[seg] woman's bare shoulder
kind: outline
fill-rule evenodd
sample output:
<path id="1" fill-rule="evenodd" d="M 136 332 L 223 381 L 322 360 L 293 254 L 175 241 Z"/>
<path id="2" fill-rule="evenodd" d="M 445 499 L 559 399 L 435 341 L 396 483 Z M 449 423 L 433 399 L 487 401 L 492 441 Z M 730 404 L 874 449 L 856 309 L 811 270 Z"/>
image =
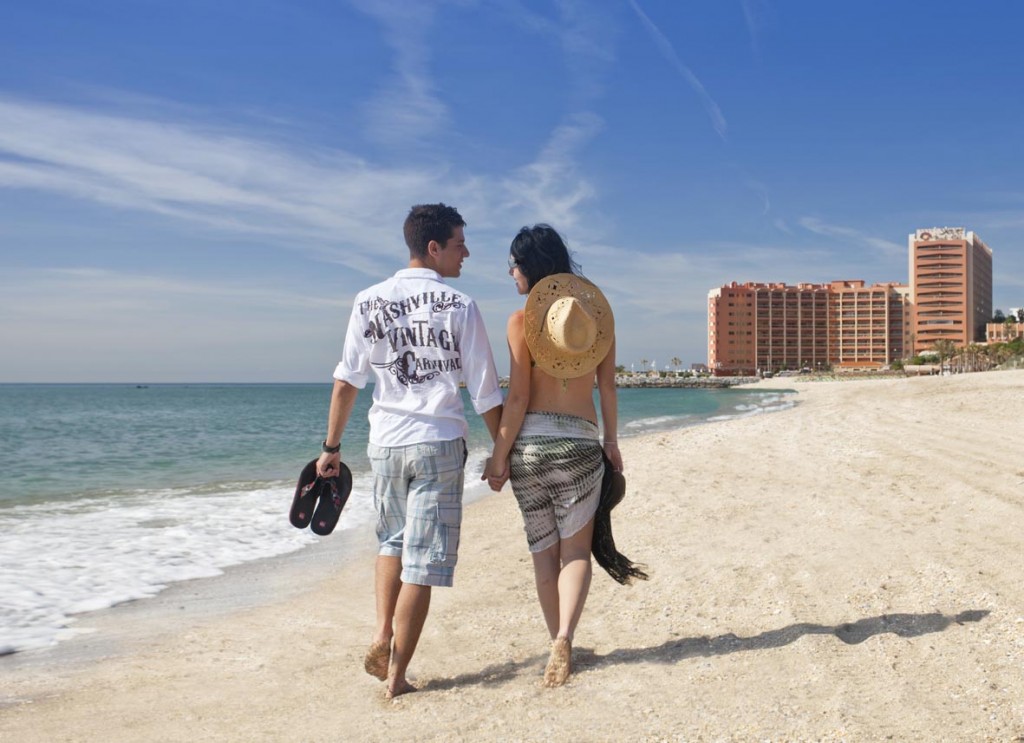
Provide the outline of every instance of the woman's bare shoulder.
<path id="1" fill-rule="evenodd" d="M 507 325 L 509 331 L 516 329 L 520 334 L 523 330 L 525 319 L 525 312 L 523 308 L 520 308 L 512 313 L 509 317 Z"/>

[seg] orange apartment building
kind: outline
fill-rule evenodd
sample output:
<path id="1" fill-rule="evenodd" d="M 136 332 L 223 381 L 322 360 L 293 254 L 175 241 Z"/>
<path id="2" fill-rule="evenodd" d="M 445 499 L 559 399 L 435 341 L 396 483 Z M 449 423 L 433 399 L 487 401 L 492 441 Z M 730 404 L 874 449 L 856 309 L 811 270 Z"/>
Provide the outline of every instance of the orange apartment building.
<path id="1" fill-rule="evenodd" d="M 833 366 L 841 368 L 880 368 L 905 356 L 905 341 L 909 327 L 909 287 L 893 282 L 865 286 L 865 282 L 859 281 L 833 281 L 830 286 L 832 329 L 829 352 L 829 359 Z"/>
<path id="2" fill-rule="evenodd" d="M 751 375 L 761 372 L 829 366 L 852 369 L 879 368 L 903 356 L 907 322 L 905 310 L 908 293 L 907 286 L 891 283 L 865 286 L 865 282 L 859 280 L 789 286 L 785 284 L 735 283 L 714 289 L 708 294 L 708 365 L 714 375 Z"/>
<path id="3" fill-rule="evenodd" d="M 708 294 L 708 368 L 714 375 L 753 375 L 757 369 L 756 348 L 754 333 L 756 327 L 755 314 L 755 299 L 751 284 L 738 285 L 733 283 L 713 290 Z"/>
<path id="4" fill-rule="evenodd" d="M 985 339 L 987 343 L 1009 342 L 1019 337 L 1024 336 L 1024 323 L 1010 322 L 1002 323 L 987 323 L 985 327 L 986 328 Z"/>
<path id="5" fill-rule="evenodd" d="M 961 228 L 943 228 L 919 229 L 909 237 L 910 300 L 912 304 L 911 345 L 915 354 L 932 349 L 937 341 L 948 340 L 959 346 L 986 341 L 986 322 L 992 317 L 992 251 L 975 233 Z"/>

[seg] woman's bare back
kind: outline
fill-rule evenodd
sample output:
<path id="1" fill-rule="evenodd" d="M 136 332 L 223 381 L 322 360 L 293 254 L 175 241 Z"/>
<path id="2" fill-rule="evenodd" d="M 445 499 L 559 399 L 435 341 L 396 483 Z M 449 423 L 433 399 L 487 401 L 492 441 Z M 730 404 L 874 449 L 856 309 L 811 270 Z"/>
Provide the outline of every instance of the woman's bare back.
<path id="1" fill-rule="evenodd" d="M 528 412 L 548 412 L 572 415 L 586 419 L 596 424 L 597 418 L 593 394 L 595 379 L 595 372 L 577 378 L 564 380 L 555 378 L 533 365 L 531 372 L 530 392 Z"/>

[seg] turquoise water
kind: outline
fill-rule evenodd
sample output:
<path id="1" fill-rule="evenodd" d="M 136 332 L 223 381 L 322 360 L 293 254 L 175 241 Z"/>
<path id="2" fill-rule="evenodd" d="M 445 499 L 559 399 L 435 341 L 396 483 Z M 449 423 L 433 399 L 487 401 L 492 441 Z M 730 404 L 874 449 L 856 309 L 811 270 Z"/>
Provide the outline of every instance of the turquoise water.
<path id="1" fill-rule="evenodd" d="M 171 384 L 142 386 L 90 384 L 86 385 L 0 385 L 0 654 L 49 645 L 68 635 L 75 614 L 154 595 L 172 582 L 217 575 L 226 567 L 301 549 L 321 539 L 306 530 L 296 530 L 286 521 L 296 479 L 304 464 L 317 456 L 324 433 L 331 390 L 330 384 Z M 792 406 L 792 395 L 741 388 L 723 389 L 619 389 L 619 438 L 726 418 L 757 414 Z M 343 455 L 354 474 L 353 491 L 337 529 L 372 528 L 371 478 L 365 452 L 370 391 L 365 389 L 358 398 L 343 442 Z M 466 402 L 470 430 L 466 485 L 467 501 L 491 494 L 477 477 L 490 448 L 487 430 Z"/>
<path id="2" fill-rule="evenodd" d="M 0 385 L 0 507 L 53 498 L 66 499 L 150 488 L 218 487 L 226 483 L 292 480 L 306 461 L 318 455 L 325 429 L 331 386 L 326 384 L 120 385 L 84 384 L 80 385 Z M 733 415 L 771 403 L 779 396 L 738 389 L 628 389 L 619 389 L 620 437 L 701 422 L 720 415 Z M 365 451 L 370 388 L 360 392 L 344 440 L 344 458 L 355 473 L 368 470 Z M 489 438 L 480 417 L 472 413 L 467 401 L 467 419 L 470 424 L 470 448 L 478 455 L 489 447 Z"/>
<path id="3" fill-rule="evenodd" d="M 65 498 L 144 487 L 178 487 L 229 482 L 291 479 L 306 461 L 317 455 L 325 430 L 330 385 L 148 385 L 91 385 L 0 385 L 0 504 L 52 497 Z M 367 395 L 362 395 L 350 429 L 352 439 L 365 441 Z"/>

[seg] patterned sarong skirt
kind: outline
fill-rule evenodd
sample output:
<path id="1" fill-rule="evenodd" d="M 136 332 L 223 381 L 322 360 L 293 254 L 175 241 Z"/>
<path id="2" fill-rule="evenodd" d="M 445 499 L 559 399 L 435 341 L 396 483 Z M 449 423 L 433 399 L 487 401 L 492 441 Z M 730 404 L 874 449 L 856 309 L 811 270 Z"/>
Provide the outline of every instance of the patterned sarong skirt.
<path id="1" fill-rule="evenodd" d="M 589 420 L 569 415 L 528 411 L 511 451 L 510 462 L 510 477 L 513 491 L 523 516 L 530 552 L 540 552 L 557 543 L 559 539 L 573 536 L 594 517 L 599 500 L 604 468 L 597 426 Z"/>

